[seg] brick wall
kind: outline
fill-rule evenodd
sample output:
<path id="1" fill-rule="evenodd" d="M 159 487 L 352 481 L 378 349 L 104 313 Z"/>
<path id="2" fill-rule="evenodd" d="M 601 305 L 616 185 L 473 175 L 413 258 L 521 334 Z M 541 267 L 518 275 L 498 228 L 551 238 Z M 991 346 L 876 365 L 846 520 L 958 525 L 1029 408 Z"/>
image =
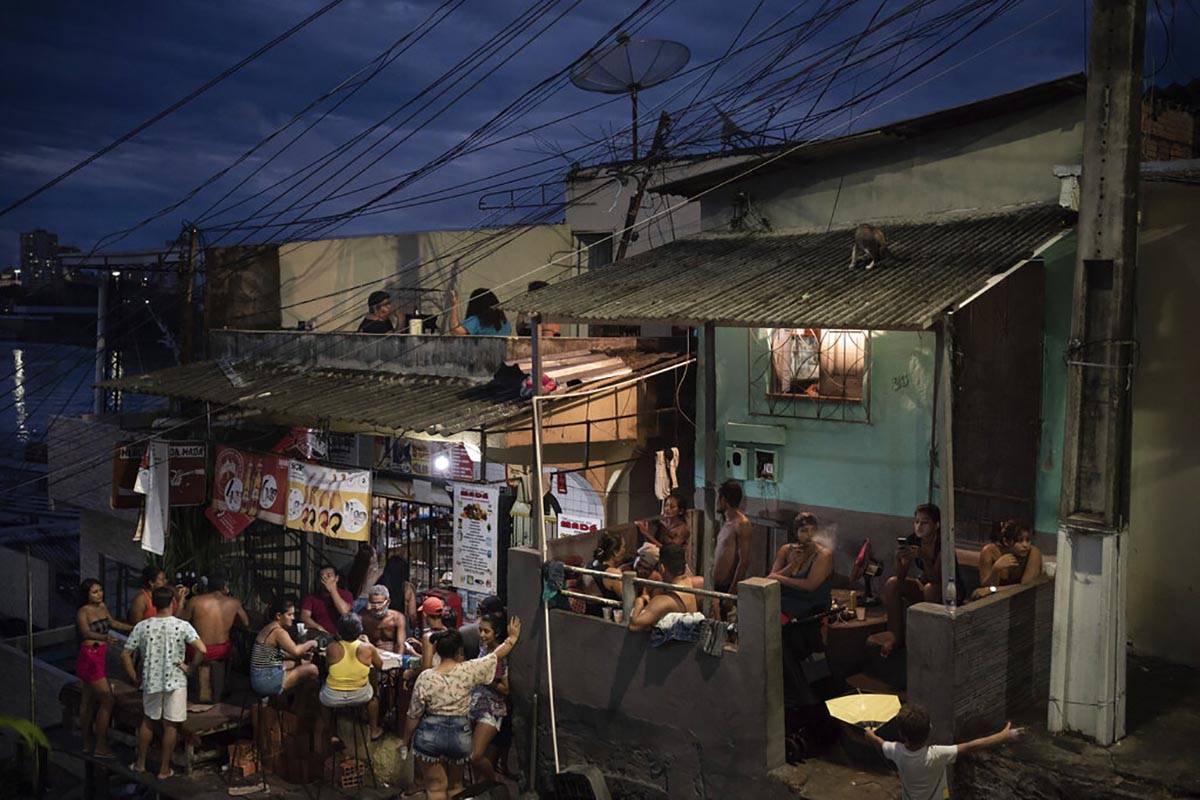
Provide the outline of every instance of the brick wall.
<path id="1" fill-rule="evenodd" d="M 935 743 L 950 743 L 993 732 L 1015 717 L 1034 711 L 1044 716 L 1048 696 L 1054 593 L 1054 578 L 1044 577 L 1010 594 L 1005 594 L 968 604 L 950 617 L 942 606 L 923 602 L 908 609 L 907 658 L 909 700 L 924 705 L 930 713 Z"/>
<path id="2" fill-rule="evenodd" d="M 1142 160 L 1147 161 L 1158 161 L 1196 158 L 1200 153 L 1200 127 L 1195 113 L 1184 109 L 1153 103 L 1144 103 L 1142 114 Z"/>

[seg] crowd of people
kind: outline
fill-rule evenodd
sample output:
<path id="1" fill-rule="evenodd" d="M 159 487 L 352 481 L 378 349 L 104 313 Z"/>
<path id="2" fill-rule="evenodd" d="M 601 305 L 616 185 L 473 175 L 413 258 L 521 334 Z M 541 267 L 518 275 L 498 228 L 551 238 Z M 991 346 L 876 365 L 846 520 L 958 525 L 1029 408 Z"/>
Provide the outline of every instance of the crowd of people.
<path id="1" fill-rule="evenodd" d="M 392 558 L 382 570 L 350 571 L 353 579 L 378 581 L 352 592 L 332 565 L 319 568 L 315 589 L 301 601 L 280 597 L 267 609 L 265 622 L 253 635 L 249 613 L 231 593 L 225 575 L 210 575 L 204 592 L 189 597 L 186 588 L 168 586 L 162 570 L 148 566 L 127 620 L 118 620 L 108 611 L 102 586 L 95 578 L 82 582 L 77 622 L 80 644 L 76 670 L 83 687 L 80 715 L 84 751 L 99 759 L 113 758 L 107 736 L 115 701 L 106 668 L 107 646 L 121 643 L 112 631 L 128 634 L 120 656 L 128 680 L 142 692 L 142 718 L 137 731 L 137 756 L 130 768 L 143 773 L 157 728 L 162 730 L 158 778 L 172 777 L 171 759 L 187 714 L 189 681 L 193 682 L 201 664 L 209 663 L 212 676 L 229 670 L 235 655 L 233 633 L 240 628 L 250 641 L 248 687 L 259 698 L 288 696 L 297 714 L 314 713 L 318 741 L 332 739 L 330 721 L 336 709 L 364 710 L 370 739 L 379 740 L 385 733 L 380 688 L 385 656 L 412 689 L 399 748 L 406 757 L 410 750 L 420 768 L 423 786 L 430 798 L 445 798 L 462 787 L 464 766 L 471 765 L 477 778 L 494 778 L 509 744 L 506 658 L 520 637 L 521 620 L 509 617 L 499 597 L 487 596 L 478 603 L 476 621 L 460 626 L 461 613 L 432 592 L 419 600 L 400 558 Z M 213 680 L 212 686 L 218 700 L 226 684 Z"/>

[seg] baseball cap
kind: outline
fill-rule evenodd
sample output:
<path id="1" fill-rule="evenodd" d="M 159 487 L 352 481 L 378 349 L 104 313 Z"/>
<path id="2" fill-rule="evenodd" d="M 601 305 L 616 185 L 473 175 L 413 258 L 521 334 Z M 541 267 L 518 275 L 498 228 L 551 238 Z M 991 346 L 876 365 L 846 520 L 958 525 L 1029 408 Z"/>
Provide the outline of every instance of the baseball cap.
<path id="1" fill-rule="evenodd" d="M 637 562 L 646 567 L 652 569 L 658 566 L 661 554 L 660 549 L 657 545 L 647 542 L 642 545 L 637 551 Z"/>
<path id="2" fill-rule="evenodd" d="M 444 603 L 440 598 L 433 596 L 428 596 L 422 603 L 420 609 L 425 616 L 440 616 L 444 608 Z"/>

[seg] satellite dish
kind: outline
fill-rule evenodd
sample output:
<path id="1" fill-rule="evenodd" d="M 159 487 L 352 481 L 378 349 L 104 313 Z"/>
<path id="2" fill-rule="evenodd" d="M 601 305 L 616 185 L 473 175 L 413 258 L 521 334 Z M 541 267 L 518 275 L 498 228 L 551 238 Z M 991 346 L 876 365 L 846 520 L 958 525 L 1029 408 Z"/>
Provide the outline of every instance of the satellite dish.
<path id="1" fill-rule="evenodd" d="M 571 71 L 571 81 L 580 88 L 589 91 L 611 94 L 630 94 L 632 109 L 632 155 L 635 161 L 638 156 L 638 127 L 637 96 L 639 91 L 664 82 L 679 72 L 690 60 L 690 50 L 680 42 L 657 39 L 632 39 L 623 33 L 615 43 L 588 54 Z"/>

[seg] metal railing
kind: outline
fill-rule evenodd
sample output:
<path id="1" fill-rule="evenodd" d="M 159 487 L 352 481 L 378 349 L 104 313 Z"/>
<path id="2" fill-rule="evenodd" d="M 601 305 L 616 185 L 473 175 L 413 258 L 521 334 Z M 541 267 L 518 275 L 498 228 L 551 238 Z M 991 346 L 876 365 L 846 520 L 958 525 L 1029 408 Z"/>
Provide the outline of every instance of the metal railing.
<path id="1" fill-rule="evenodd" d="M 736 606 L 738 595 L 707 589 L 673 584 L 640 577 L 634 571 L 624 571 L 618 576 L 611 572 L 569 565 L 564 565 L 564 571 L 592 577 L 599 580 L 613 580 L 619 578 L 622 585 L 622 601 L 568 590 L 560 592 L 565 596 L 609 607 L 622 609 L 624 618 L 627 622 L 631 617 L 639 586 L 659 588 L 681 593 L 686 593 L 713 601 L 726 601 Z M 705 616 L 712 616 L 710 608 L 705 611 Z"/>

